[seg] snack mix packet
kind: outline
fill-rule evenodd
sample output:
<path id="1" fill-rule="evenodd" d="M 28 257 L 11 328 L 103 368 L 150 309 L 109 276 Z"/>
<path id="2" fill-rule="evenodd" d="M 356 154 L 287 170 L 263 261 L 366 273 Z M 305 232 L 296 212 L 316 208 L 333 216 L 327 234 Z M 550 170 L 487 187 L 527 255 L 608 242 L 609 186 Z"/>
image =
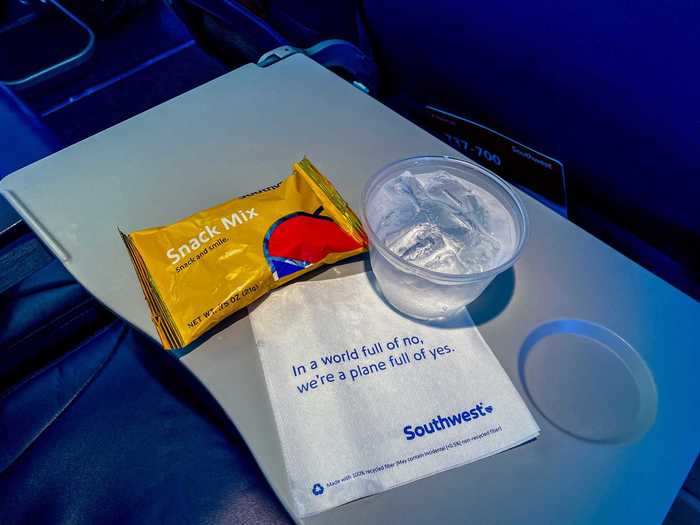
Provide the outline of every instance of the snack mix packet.
<path id="1" fill-rule="evenodd" d="M 281 182 L 197 213 L 170 225 L 145 229 L 122 235 L 140 282 L 156 328 L 165 349 L 177 349 L 186 346 L 231 314 L 245 307 L 273 289 L 321 265 L 333 263 L 363 252 L 367 249 L 367 240 L 359 220 L 331 183 L 306 158 L 293 165 L 292 174 Z"/>

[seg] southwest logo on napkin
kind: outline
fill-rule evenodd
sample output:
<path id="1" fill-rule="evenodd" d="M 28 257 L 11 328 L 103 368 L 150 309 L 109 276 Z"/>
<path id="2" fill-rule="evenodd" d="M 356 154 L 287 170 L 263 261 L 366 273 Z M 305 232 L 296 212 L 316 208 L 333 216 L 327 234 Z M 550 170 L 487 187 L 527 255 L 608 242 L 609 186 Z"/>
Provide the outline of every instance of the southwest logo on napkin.
<path id="1" fill-rule="evenodd" d="M 461 424 L 469 422 L 488 415 L 493 412 L 493 406 L 489 405 L 486 406 L 482 403 L 478 403 L 475 407 L 449 416 L 445 418 L 439 415 L 433 418 L 431 422 L 415 426 L 408 425 L 403 428 L 406 439 L 410 441 L 418 437 L 422 437 L 428 434 L 445 430 Z"/>
<path id="2" fill-rule="evenodd" d="M 329 280 L 303 282 L 279 289 L 249 312 L 276 423 L 289 482 L 290 506 L 298 517 L 306 517 L 357 499 L 493 455 L 535 438 L 540 430 L 505 372 L 466 312 L 455 328 L 439 328 L 405 318 L 388 307 L 377 294 L 365 274 Z"/>

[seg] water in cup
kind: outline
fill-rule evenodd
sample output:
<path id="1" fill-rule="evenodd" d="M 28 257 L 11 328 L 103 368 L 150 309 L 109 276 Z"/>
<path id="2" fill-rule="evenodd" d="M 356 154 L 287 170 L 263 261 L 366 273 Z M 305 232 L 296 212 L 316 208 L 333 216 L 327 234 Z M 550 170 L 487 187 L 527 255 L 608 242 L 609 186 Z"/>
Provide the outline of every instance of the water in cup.
<path id="1" fill-rule="evenodd" d="M 524 208 L 508 185 L 496 176 L 471 163 L 445 157 L 421 157 L 398 162 L 387 167 L 370 180 L 365 190 L 364 220 L 370 241 L 370 259 L 379 287 L 387 299 L 398 309 L 412 316 L 427 319 L 449 318 L 479 295 L 495 276 L 512 265 L 519 254 L 525 236 L 526 220 Z"/>
<path id="2" fill-rule="evenodd" d="M 473 274 L 494 268 L 511 256 L 515 248 L 516 235 L 514 222 L 509 212 L 494 196 L 472 183 L 439 169 L 435 172 L 413 175 L 407 172 L 387 181 L 379 188 L 370 205 L 374 231 L 387 248 L 404 260 L 430 270 L 452 274 Z"/>

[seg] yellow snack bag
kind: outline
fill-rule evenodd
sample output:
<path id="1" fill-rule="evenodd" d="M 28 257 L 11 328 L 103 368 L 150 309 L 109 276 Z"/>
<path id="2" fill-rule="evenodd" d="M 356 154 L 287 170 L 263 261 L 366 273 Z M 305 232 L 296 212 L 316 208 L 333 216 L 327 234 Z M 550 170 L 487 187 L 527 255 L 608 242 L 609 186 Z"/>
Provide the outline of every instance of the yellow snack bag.
<path id="1" fill-rule="evenodd" d="M 121 234 L 133 263 L 161 341 L 165 349 L 182 348 L 228 316 L 251 303 L 271 290 L 321 265 L 335 262 L 365 251 L 367 247 L 367 239 L 358 218 L 328 180 L 306 158 L 293 165 L 292 175 L 277 184 L 202 211 L 170 225 Z"/>

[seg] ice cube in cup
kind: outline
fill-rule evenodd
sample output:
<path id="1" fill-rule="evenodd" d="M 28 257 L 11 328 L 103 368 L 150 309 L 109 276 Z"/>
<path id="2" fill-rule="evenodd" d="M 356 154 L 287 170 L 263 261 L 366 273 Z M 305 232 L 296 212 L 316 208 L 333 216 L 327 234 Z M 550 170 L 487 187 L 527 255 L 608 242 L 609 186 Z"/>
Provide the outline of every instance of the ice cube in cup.
<path id="1" fill-rule="evenodd" d="M 495 276 L 511 267 L 519 256 L 527 235 L 527 218 L 524 206 L 508 184 L 494 174 L 471 162 L 447 157 L 415 157 L 393 163 L 379 171 L 367 182 L 363 194 L 363 221 L 370 243 L 370 262 L 378 284 L 384 296 L 394 307 L 408 315 L 423 319 L 447 319 L 478 297 Z"/>

